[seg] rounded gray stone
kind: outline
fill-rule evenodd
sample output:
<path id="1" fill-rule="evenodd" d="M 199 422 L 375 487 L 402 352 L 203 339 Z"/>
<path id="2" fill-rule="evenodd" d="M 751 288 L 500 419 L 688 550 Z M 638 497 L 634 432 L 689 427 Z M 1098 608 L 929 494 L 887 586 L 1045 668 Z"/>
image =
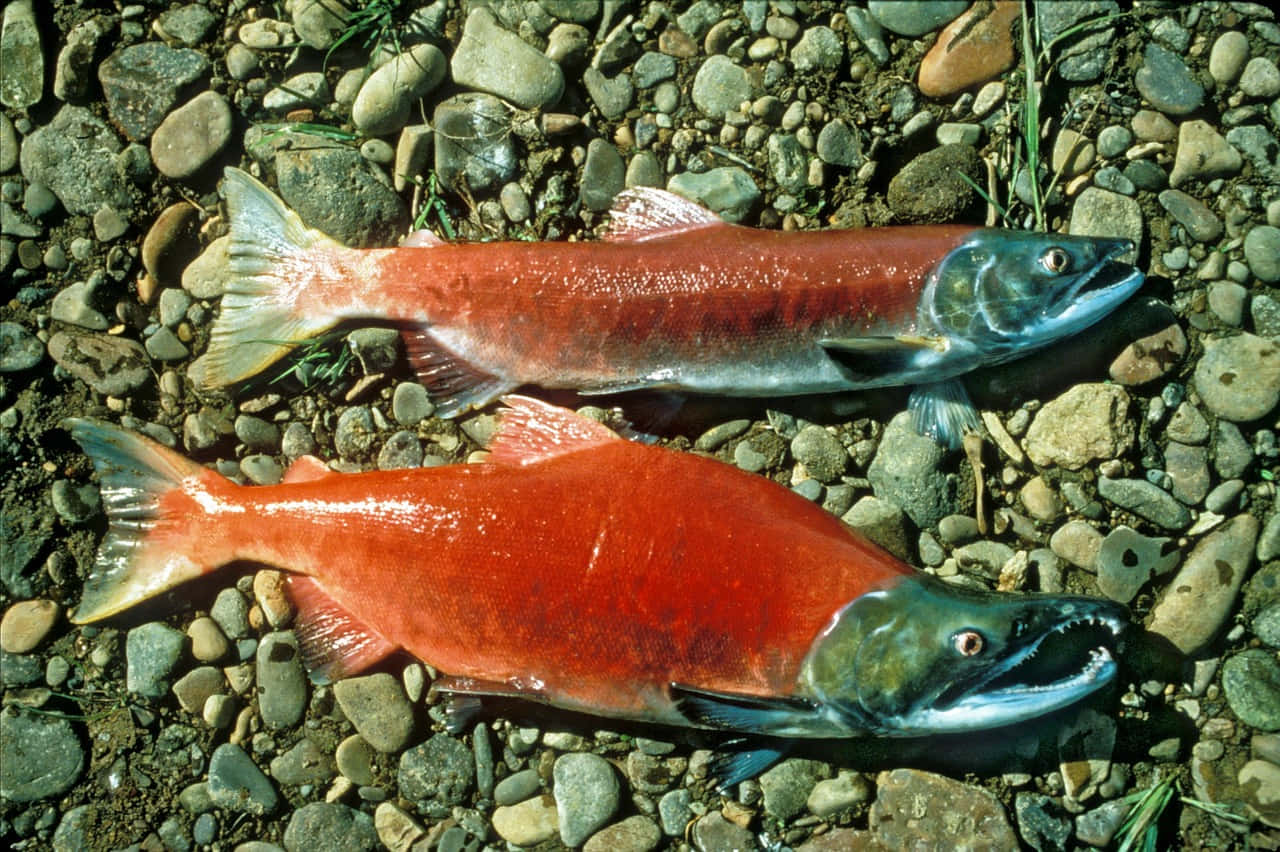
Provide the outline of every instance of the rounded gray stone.
<path id="1" fill-rule="evenodd" d="M 209 61 L 201 52 L 185 48 L 173 48 L 161 42 L 145 42 L 124 47 L 114 52 L 99 66 L 98 75 L 112 120 L 132 142 L 145 140 L 160 124 L 176 103 L 183 89 L 208 73 Z"/>
<path id="2" fill-rule="evenodd" d="M 1201 201 L 1177 189 L 1168 189 L 1159 193 L 1157 197 L 1160 204 L 1178 223 L 1182 225 L 1193 239 L 1202 242 L 1211 243 L 1220 237 L 1224 229 L 1221 219 Z"/>
<path id="3" fill-rule="evenodd" d="M 22 141 L 20 157 L 22 174 L 28 181 L 45 185 L 56 195 L 64 208 L 71 214 L 91 216 L 105 204 L 118 209 L 129 209 L 133 203 L 129 183 L 116 167 L 114 158 L 122 146 L 115 132 L 86 108 L 67 104 L 61 108 L 50 123 L 39 127 Z"/>
<path id="4" fill-rule="evenodd" d="M 755 182 L 746 171 L 736 166 L 714 168 L 702 173 L 682 172 L 671 177 L 666 186 L 668 190 L 708 207 L 726 221 L 733 223 L 741 222 L 751 214 L 761 198 L 761 193 Z"/>
<path id="5" fill-rule="evenodd" d="M 362 677 L 348 678 L 336 682 L 333 687 L 338 704 L 361 736 L 374 748 L 383 753 L 395 753 L 407 744 L 414 730 L 414 712 L 398 680 L 390 674 L 384 672 Z"/>
<path id="6" fill-rule="evenodd" d="M 20 324 L 11 322 L 0 322 L 0 373 L 18 372 L 29 369 L 40 363 L 44 356 L 44 346 L 39 339 Z"/>
<path id="7" fill-rule="evenodd" d="M 152 136 L 150 153 L 157 170 L 165 176 L 176 179 L 186 179 L 196 174 L 223 150 L 231 136 L 233 120 L 231 110 L 225 99 L 216 92 L 204 92 L 165 117 Z"/>
<path id="8" fill-rule="evenodd" d="M 313 852 L 325 849 L 340 849 L 346 852 L 369 852 L 381 848 L 373 819 L 370 815 L 336 802 L 313 802 L 303 806 L 294 812 L 284 833 L 283 841 L 286 852 Z"/>
<path id="9" fill-rule="evenodd" d="M 549 107 L 559 100 L 564 91 L 564 77 L 560 67 L 517 35 L 500 26 L 492 11 L 485 7 L 476 7 L 468 15 L 461 38 L 449 63 L 454 82 L 463 87 L 490 93 L 526 109 Z"/>
<path id="10" fill-rule="evenodd" d="M 825 763 L 801 758 L 792 758 L 783 761 L 761 775 L 759 781 L 763 796 L 763 807 L 766 814 L 784 820 L 789 819 L 802 811 L 816 783 L 830 775 L 830 769 Z"/>
<path id="11" fill-rule="evenodd" d="M 917 526 L 923 528 L 933 527 L 944 517 L 953 512 L 955 485 L 941 469 L 946 451 L 930 438 L 919 434 L 913 429 L 909 412 L 902 412 L 890 420 L 866 474 L 876 496 L 901 507 Z"/>
<path id="12" fill-rule="evenodd" d="M 188 640 L 185 634 L 159 622 L 151 622 L 131 629 L 126 636 L 126 683 L 128 691 L 153 699 L 164 697 L 169 691 L 168 678 L 184 653 Z"/>
<path id="13" fill-rule="evenodd" d="M 583 206 L 590 210 L 601 212 L 610 208 L 616 195 L 623 190 L 625 182 L 625 165 L 621 156 L 613 145 L 602 139 L 592 139 L 588 146 L 580 190 Z"/>
<path id="14" fill-rule="evenodd" d="M 1259 225 L 1252 228 L 1245 237 L 1243 249 L 1250 271 L 1260 280 L 1267 283 L 1274 283 L 1280 280 L 1280 228 L 1267 225 Z"/>
<path id="15" fill-rule="evenodd" d="M 1226 84 L 1235 80 L 1244 67 L 1249 55 L 1249 47 L 1247 38 L 1244 33 L 1236 30 L 1229 30 L 1221 34 L 1215 41 L 1210 52 L 1208 67 L 1210 74 L 1217 83 Z"/>
<path id="16" fill-rule="evenodd" d="M 0 796 L 15 803 L 33 802 L 59 795 L 70 789 L 79 778 L 85 766 L 86 756 L 79 737 L 69 721 L 55 716 L 40 715 L 15 707 L 5 707 L 0 713 L 0 776 Z"/>
<path id="17" fill-rule="evenodd" d="M 729 57 L 717 54 L 707 58 L 695 74 L 692 90 L 692 97 L 695 105 L 706 117 L 722 121 L 726 112 L 737 110 L 743 102 L 753 99 L 755 89 L 747 70 L 736 64 Z"/>
<path id="18" fill-rule="evenodd" d="M 512 180 L 516 175 L 518 164 L 515 148 L 509 132 L 510 120 L 507 107 L 495 97 L 477 92 L 470 92 L 446 99 L 436 106 L 433 116 L 435 131 L 435 170 L 440 180 L 447 186 L 466 186 L 474 193 Z"/>
<path id="19" fill-rule="evenodd" d="M 1120 526 L 1109 533 L 1103 540 L 1098 552 L 1096 564 L 1099 590 L 1112 599 L 1127 604 L 1135 597 L 1140 589 L 1154 577 L 1162 576 L 1177 567 L 1181 555 L 1176 543 L 1167 538 L 1156 538 L 1145 536 L 1126 526 Z"/>
<path id="20" fill-rule="evenodd" d="M 876 21 L 886 29 L 897 34 L 912 37 L 919 36 L 942 27 L 966 10 L 969 4 L 963 0 L 868 0 L 867 10 Z"/>
<path id="21" fill-rule="evenodd" d="M 293 726 L 301 720 L 307 701 L 306 677 L 302 664 L 296 637 L 292 631 L 277 631 L 264 636 L 258 646 L 256 654 L 256 674 L 258 689 L 259 714 L 267 728 L 284 728 Z"/>
<path id="22" fill-rule="evenodd" d="M 1135 83 L 1140 93 L 1158 109 L 1168 115 L 1184 115 L 1194 112 L 1204 102 L 1205 92 L 1183 60 L 1175 53 L 1155 43 L 1148 43 L 1144 55 L 1144 61 L 1135 78 Z"/>
<path id="23" fill-rule="evenodd" d="M 553 771 L 553 793 L 557 807 L 561 840 L 569 847 L 578 846 L 607 823 L 617 809 L 619 803 L 620 785 L 615 771 L 608 761 L 594 754 L 582 752 L 562 755 L 556 759 Z"/>
<path id="24" fill-rule="evenodd" d="M 1247 422 L 1266 416 L 1280 400 L 1280 342 L 1246 333 L 1229 337 L 1208 338 L 1204 342 L 1204 352 L 1197 365 L 1193 380 L 1195 389 L 1208 409 L 1219 417 L 1235 422 Z"/>
<path id="25" fill-rule="evenodd" d="M 1191 524 L 1190 511 L 1165 490 L 1145 480 L 1124 478 L 1113 479 L 1104 476 L 1099 478 L 1097 485 L 1099 496 L 1165 529 L 1182 530 Z"/>
<path id="26" fill-rule="evenodd" d="M 287 205 L 296 211 L 305 223 L 320 230 L 347 245 L 358 247 L 389 244 L 405 230 L 408 224 L 408 212 L 405 203 L 379 175 L 375 167 L 362 157 L 358 150 L 317 136 L 297 133 L 295 147 L 277 152 L 274 159 L 280 195 Z"/>
<path id="27" fill-rule="evenodd" d="M 802 464 L 812 477 L 822 482 L 831 482 L 844 473 L 848 465 L 849 457 L 843 445 L 829 432 L 823 427 L 816 425 L 810 425 L 803 428 L 792 441 L 790 447 L 793 457 Z"/>
<path id="28" fill-rule="evenodd" d="M 1145 227 L 1140 206 L 1136 200 L 1127 196 L 1096 187 L 1088 187 L 1080 193 L 1072 207 L 1068 233 L 1079 236 L 1121 237 L 1132 240 L 1136 246 L 1141 246 L 1144 237 Z M 1131 262 L 1137 257 L 1132 253 L 1120 257 L 1120 261 Z"/>
<path id="29" fill-rule="evenodd" d="M 291 748 L 270 761 L 270 775 L 280 784 L 292 786 L 307 784 L 323 784 L 333 779 L 337 772 L 334 757 L 327 752 L 309 738 L 304 737 Z"/>
<path id="30" fill-rule="evenodd" d="M 494 790 L 494 799 L 496 804 L 500 806 L 510 806 L 532 797 L 541 790 L 541 781 L 536 769 L 526 769 L 512 774 L 498 782 Z"/>
<path id="31" fill-rule="evenodd" d="M 1280 664 L 1272 653 L 1259 649 L 1248 649 L 1227 659 L 1223 665 L 1222 678 L 1223 689 L 1229 705 L 1239 719 L 1251 727 L 1267 732 L 1280 730 Z"/>
<path id="32" fill-rule="evenodd" d="M 271 782 L 241 747 L 231 743 L 224 743 L 215 749 L 210 759 L 208 777 L 208 792 L 213 803 L 219 807 L 237 812 L 260 816 L 273 812 L 279 804 L 279 796 Z"/>
<path id="33" fill-rule="evenodd" d="M 414 46 L 377 69 L 361 87 L 352 106 L 352 121 L 365 133 L 376 136 L 384 135 L 401 129 L 409 122 L 415 102 L 436 88 L 444 78 L 446 67 L 444 54 L 433 45 L 424 44 Z"/>
<path id="34" fill-rule="evenodd" d="M 475 781 L 475 762 L 471 750 L 460 741 L 444 733 L 437 733 L 426 741 L 404 752 L 400 758 L 397 778 L 402 795 L 411 800 L 425 800 L 448 813 L 448 808 L 464 802 Z"/>

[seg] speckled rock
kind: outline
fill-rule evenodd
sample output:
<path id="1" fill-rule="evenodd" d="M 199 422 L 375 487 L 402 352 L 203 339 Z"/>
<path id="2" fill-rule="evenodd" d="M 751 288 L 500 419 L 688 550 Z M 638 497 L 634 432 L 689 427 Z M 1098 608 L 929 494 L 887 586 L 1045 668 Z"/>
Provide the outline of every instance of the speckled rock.
<path id="1" fill-rule="evenodd" d="M 1175 542 L 1167 538 L 1156 538 L 1145 536 L 1126 526 L 1119 526 L 1104 537 L 1098 553 L 1096 564 L 1099 590 L 1112 599 L 1126 604 L 1132 601 L 1140 589 L 1154 577 L 1162 576 L 1177 567 L 1181 554 Z"/>
<path id="2" fill-rule="evenodd" d="M 1153 609 L 1149 631 L 1165 637 L 1185 654 L 1194 654 L 1215 637 L 1229 614 L 1254 556 L 1253 550 L 1260 524 L 1250 515 L 1239 515 L 1208 534 L 1197 543 Z"/>
<path id="3" fill-rule="evenodd" d="M 992 794 L 984 789 L 930 773 L 911 769 L 898 769 L 879 773 L 876 782 L 878 795 L 869 812 L 869 826 L 881 844 L 890 849 L 916 848 L 917 844 L 929 847 L 945 837 L 950 848 L 1019 849 L 1019 842 L 1002 807 Z"/>
<path id="4" fill-rule="evenodd" d="M 33 802 L 59 795 L 71 788 L 79 778 L 85 767 L 86 756 L 77 733 L 69 721 L 56 716 L 40 715 L 20 708 L 6 706 L 0 713 L 0 764 L 5 768 L 0 774 L 0 796 L 15 803 Z"/>
<path id="5" fill-rule="evenodd" d="M 159 172 L 168 177 L 181 180 L 197 174 L 221 152 L 231 137 L 233 121 L 230 107 L 222 96 L 214 92 L 204 92 L 166 116 L 154 132 L 150 147 L 152 160 Z"/>
<path id="6" fill-rule="evenodd" d="M 554 799 L 547 793 L 510 806 L 499 806 L 493 811 L 492 822 L 494 831 L 507 842 L 524 847 L 537 845 L 555 837 L 558 829 L 558 816 Z"/>
<path id="7" fill-rule="evenodd" d="M 445 57 L 435 45 L 423 44 L 414 46 L 377 69 L 361 87 L 351 108 L 352 121 L 365 133 L 376 136 L 387 134 L 401 129 L 409 122 L 414 107 L 418 100 L 436 88 L 444 78 L 446 67 Z"/>
<path id="8" fill-rule="evenodd" d="M 1228 658 L 1223 665 L 1222 675 L 1223 691 L 1232 710 L 1245 724 L 1262 731 L 1280 731 L 1280 664 L 1272 653 L 1259 649 L 1247 649 Z"/>
<path id="9" fill-rule="evenodd" d="M 1267 415 L 1280 400 L 1280 343 L 1247 333 L 1228 337 L 1209 338 L 1204 342 L 1204 351 L 1194 374 L 1194 385 L 1208 409 L 1220 417 L 1237 422 L 1251 421 Z"/>
<path id="10" fill-rule="evenodd" d="M 1175 53 L 1155 43 L 1148 43 L 1144 55 L 1144 61 L 1135 78 L 1135 83 L 1140 93 L 1158 109 L 1168 115 L 1185 115 L 1193 112 L 1204 102 L 1205 92 L 1183 60 Z"/>
<path id="11" fill-rule="evenodd" d="M 177 102 L 181 91 L 207 73 L 209 66 L 207 58 L 200 52 L 184 48 L 173 48 L 159 42 L 145 42 L 124 47 L 114 52 L 99 66 L 98 73 L 111 119 L 131 141 L 143 141 L 150 136 Z"/>
<path id="12" fill-rule="evenodd" d="M 1134 425 L 1127 417 L 1130 401 L 1129 396 L 1121 387 L 1091 383 L 1074 386 L 1059 397 L 1045 404 L 1036 414 L 1026 435 L 1025 446 L 1028 455 L 1035 464 L 1042 466 L 1056 465 L 1071 470 L 1078 470 L 1093 460 L 1114 458 L 1128 451 L 1134 439 Z"/>
<path id="13" fill-rule="evenodd" d="M 305 709 L 307 696 L 306 676 L 302 666 L 296 637 L 290 630 L 266 634 L 259 643 L 256 654 L 259 714 L 268 728 L 287 728 L 299 723 Z"/>
<path id="14" fill-rule="evenodd" d="M 736 166 L 716 167 L 702 173 L 682 172 L 672 176 L 667 183 L 666 189 L 707 207 L 728 222 L 737 223 L 747 218 L 759 202 L 761 194 L 755 182 L 745 170 Z"/>
<path id="15" fill-rule="evenodd" d="M 475 782 L 475 761 L 471 750 L 462 742 L 444 733 L 437 733 L 426 741 L 402 753 L 400 758 L 397 778 L 402 794 L 410 800 L 425 800 L 429 811 L 438 811 L 447 814 L 449 808 L 464 801 Z"/>
<path id="16" fill-rule="evenodd" d="M 695 74 L 691 95 L 696 106 L 705 116 L 722 121 L 726 112 L 738 109 L 743 102 L 751 99 L 755 92 L 755 87 L 747 71 L 725 55 L 713 55 L 706 59 Z"/>
<path id="17" fill-rule="evenodd" d="M 343 711 L 361 736 L 378 751 L 385 753 L 397 753 L 408 743 L 414 728 L 413 710 L 398 680 L 390 674 L 382 672 L 367 676 L 343 679 L 334 684 L 334 695 Z"/>
<path id="18" fill-rule="evenodd" d="M 187 641 L 185 634 L 159 622 L 151 622 L 134 628 L 128 632 L 126 639 L 126 680 L 129 691 L 151 699 L 161 698 L 169 691 L 168 678 L 185 652 Z"/>
<path id="19" fill-rule="evenodd" d="M 985 185 L 985 171 L 981 160 L 973 146 L 947 143 L 917 156 L 906 164 L 890 181 L 886 198 L 889 208 L 905 223 L 936 223 L 953 221 L 972 205 L 977 197 L 971 186 L 961 175 L 966 175 L 979 186 Z"/>
<path id="20" fill-rule="evenodd" d="M 595 754 L 583 752 L 560 755 L 555 762 L 553 772 L 553 788 L 561 840 L 568 846 L 578 846 L 608 822 L 618 807 L 620 788 L 617 773 L 607 761 Z"/>
<path id="21" fill-rule="evenodd" d="M 312 802 L 304 805 L 294 812 L 285 831 L 283 841 L 286 852 L 311 852 L 322 849 L 341 849 L 345 852 L 371 852 L 379 847 L 378 837 L 371 816 L 338 802 Z"/>
<path id="22" fill-rule="evenodd" d="M 279 795 L 269 780 L 242 748 L 234 744 L 224 743 L 216 748 L 210 758 L 208 792 L 214 804 L 228 810 L 260 816 L 274 811 L 279 805 Z"/>
<path id="23" fill-rule="evenodd" d="M 915 432 L 909 413 L 903 412 L 894 417 L 887 426 L 867 474 L 875 495 L 901 507 L 918 527 L 930 528 L 952 511 L 955 485 L 940 468 L 946 452 L 931 439 Z"/>

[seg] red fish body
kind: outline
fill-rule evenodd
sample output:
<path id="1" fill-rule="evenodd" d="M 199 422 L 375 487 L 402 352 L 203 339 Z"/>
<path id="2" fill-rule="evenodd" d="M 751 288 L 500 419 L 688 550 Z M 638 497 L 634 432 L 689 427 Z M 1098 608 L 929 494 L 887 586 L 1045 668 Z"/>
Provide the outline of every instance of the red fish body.
<path id="1" fill-rule="evenodd" d="M 725 729 L 777 738 L 913 734 L 975 729 L 1024 720 L 1077 700 L 1108 682 L 1116 669 L 1105 645 L 1124 623 L 1123 607 L 1083 598 L 997 595 L 951 587 L 914 572 L 815 505 L 776 484 L 702 457 L 624 441 L 600 424 L 534 400 L 512 397 L 487 461 L 473 465 L 336 475 L 314 460 L 299 460 L 279 486 L 243 487 L 136 435 L 92 421 L 70 421 L 70 429 L 94 460 L 110 525 L 74 620 L 95 621 L 233 561 L 249 560 L 286 569 L 299 615 L 295 626 L 308 665 L 328 676 L 344 676 L 402 648 L 445 673 L 435 686 L 445 692 L 517 696 L 602 716 Z M 745 754 L 725 778 L 747 777 L 781 752 L 772 746 Z M 1037 656 L 1044 640 L 1068 646 Z"/>
<path id="2" fill-rule="evenodd" d="M 191 369 L 197 385 L 220 388 L 254 375 L 288 353 L 291 347 L 350 319 L 403 326 L 410 357 L 442 416 L 452 416 L 526 384 L 601 393 L 648 388 L 732 396 L 772 397 L 919 384 L 912 406 L 919 426 L 953 444 L 977 419 L 955 378 L 980 366 L 1019 356 L 1087 326 L 1109 312 L 1141 284 L 1142 274 L 1114 259 L 1132 246 L 1128 241 L 979 229 L 968 226 L 922 226 L 805 232 L 766 231 L 727 224 L 699 205 L 657 189 L 631 189 L 619 197 L 608 234 L 592 242 L 448 244 L 419 231 L 402 248 L 365 250 L 348 249 L 307 226 L 259 182 L 231 168 L 224 183 L 231 220 L 231 281 L 205 353 Z"/>

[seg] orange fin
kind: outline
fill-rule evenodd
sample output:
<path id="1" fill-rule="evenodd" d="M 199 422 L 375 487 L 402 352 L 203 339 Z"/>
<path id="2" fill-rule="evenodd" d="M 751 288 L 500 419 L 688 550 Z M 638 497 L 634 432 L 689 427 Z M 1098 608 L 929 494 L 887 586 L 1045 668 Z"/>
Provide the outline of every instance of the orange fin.
<path id="1" fill-rule="evenodd" d="M 385 639 L 358 620 L 332 598 L 315 579 L 299 575 L 286 575 L 288 595 L 298 609 L 294 628 L 305 665 L 315 682 L 325 682 L 342 678 L 365 669 L 397 650 L 399 646 Z"/>
<path id="2" fill-rule="evenodd" d="M 489 447 L 489 462 L 509 466 L 523 466 L 621 439 L 617 434 L 603 424 L 562 408 L 528 397 L 508 394 L 501 399 L 508 408 L 502 414 L 498 430 Z"/>
<path id="3" fill-rule="evenodd" d="M 282 483 L 294 483 L 314 481 L 341 475 L 332 470 L 319 458 L 309 455 L 304 455 L 298 457 L 286 470 L 282 477 Z"/>
<path id="4" fill-rule="evenodd" d="M 420 382 L 424 385 L 436 406 L 436 415 L 445 418 L 451 418 L 474 408 L 482 407 L 515 388 L 516 384 L 474 366 L 463 358 L 443 348 L 428 329 L 412 329 L 404 332 L 402 336 L 408 357 Z"/>
<path id="5" fill-rule="evenodd" d="M 639 242 L 699 228 L 725 225 L 724 221 L 709 209 L 674 193 L 650 187 L 636 187 L 622 192 L 616 197 L 610 213 L 611 221 L 603 239 L 616 242 Z"/>
<path id="6" fill-rule="evenodd" d="M 225 500 L 234 485 L 192 461 L 140 435 L 100 421 L 72 418 L 63 423 L 93 462 L 109 526 L 82 592 L 81 601 L 71 621 L 80 624 L 96 621 L 115 614 L 215 569 L 220 563 L 207 561 L 216 557 L 201 539 L 206 502 Z"/>

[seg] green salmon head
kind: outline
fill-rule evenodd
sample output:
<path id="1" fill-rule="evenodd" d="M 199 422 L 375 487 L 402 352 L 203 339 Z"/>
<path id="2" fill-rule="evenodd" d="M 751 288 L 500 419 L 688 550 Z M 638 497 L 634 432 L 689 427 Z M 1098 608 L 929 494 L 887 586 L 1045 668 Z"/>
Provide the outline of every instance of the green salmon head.
<path id="1" fill-rule="evenodd" d="M 843 608 L 813 646 L 805 662 L 799 688 L 850 727 L 888 736 L 916 736 L 987 729 L 1022 722 L 1071 704 L 1111 682 L 1118 669 L 1110 651 L 1127 622 L 1127 609 L 1111 601 L 1077 596 L 1004 594 L 953 587 L 926 575 L 914 575 L 892 587 L 863 595 Z"/>
<path id="2" fill-rule="evenodd" d="M 977 229 L 931 270 L 919 309 L 922 327 L 951 338 L 956 345 L 974 352 L 983 363 L 996 363 L 1017 357 L 1089 327 L 1116 308 L 1140 287 L 1144 275 L 1131 264 L 1116 260 L 1135 248 L 1130 240 L 989 229 Z"/>

